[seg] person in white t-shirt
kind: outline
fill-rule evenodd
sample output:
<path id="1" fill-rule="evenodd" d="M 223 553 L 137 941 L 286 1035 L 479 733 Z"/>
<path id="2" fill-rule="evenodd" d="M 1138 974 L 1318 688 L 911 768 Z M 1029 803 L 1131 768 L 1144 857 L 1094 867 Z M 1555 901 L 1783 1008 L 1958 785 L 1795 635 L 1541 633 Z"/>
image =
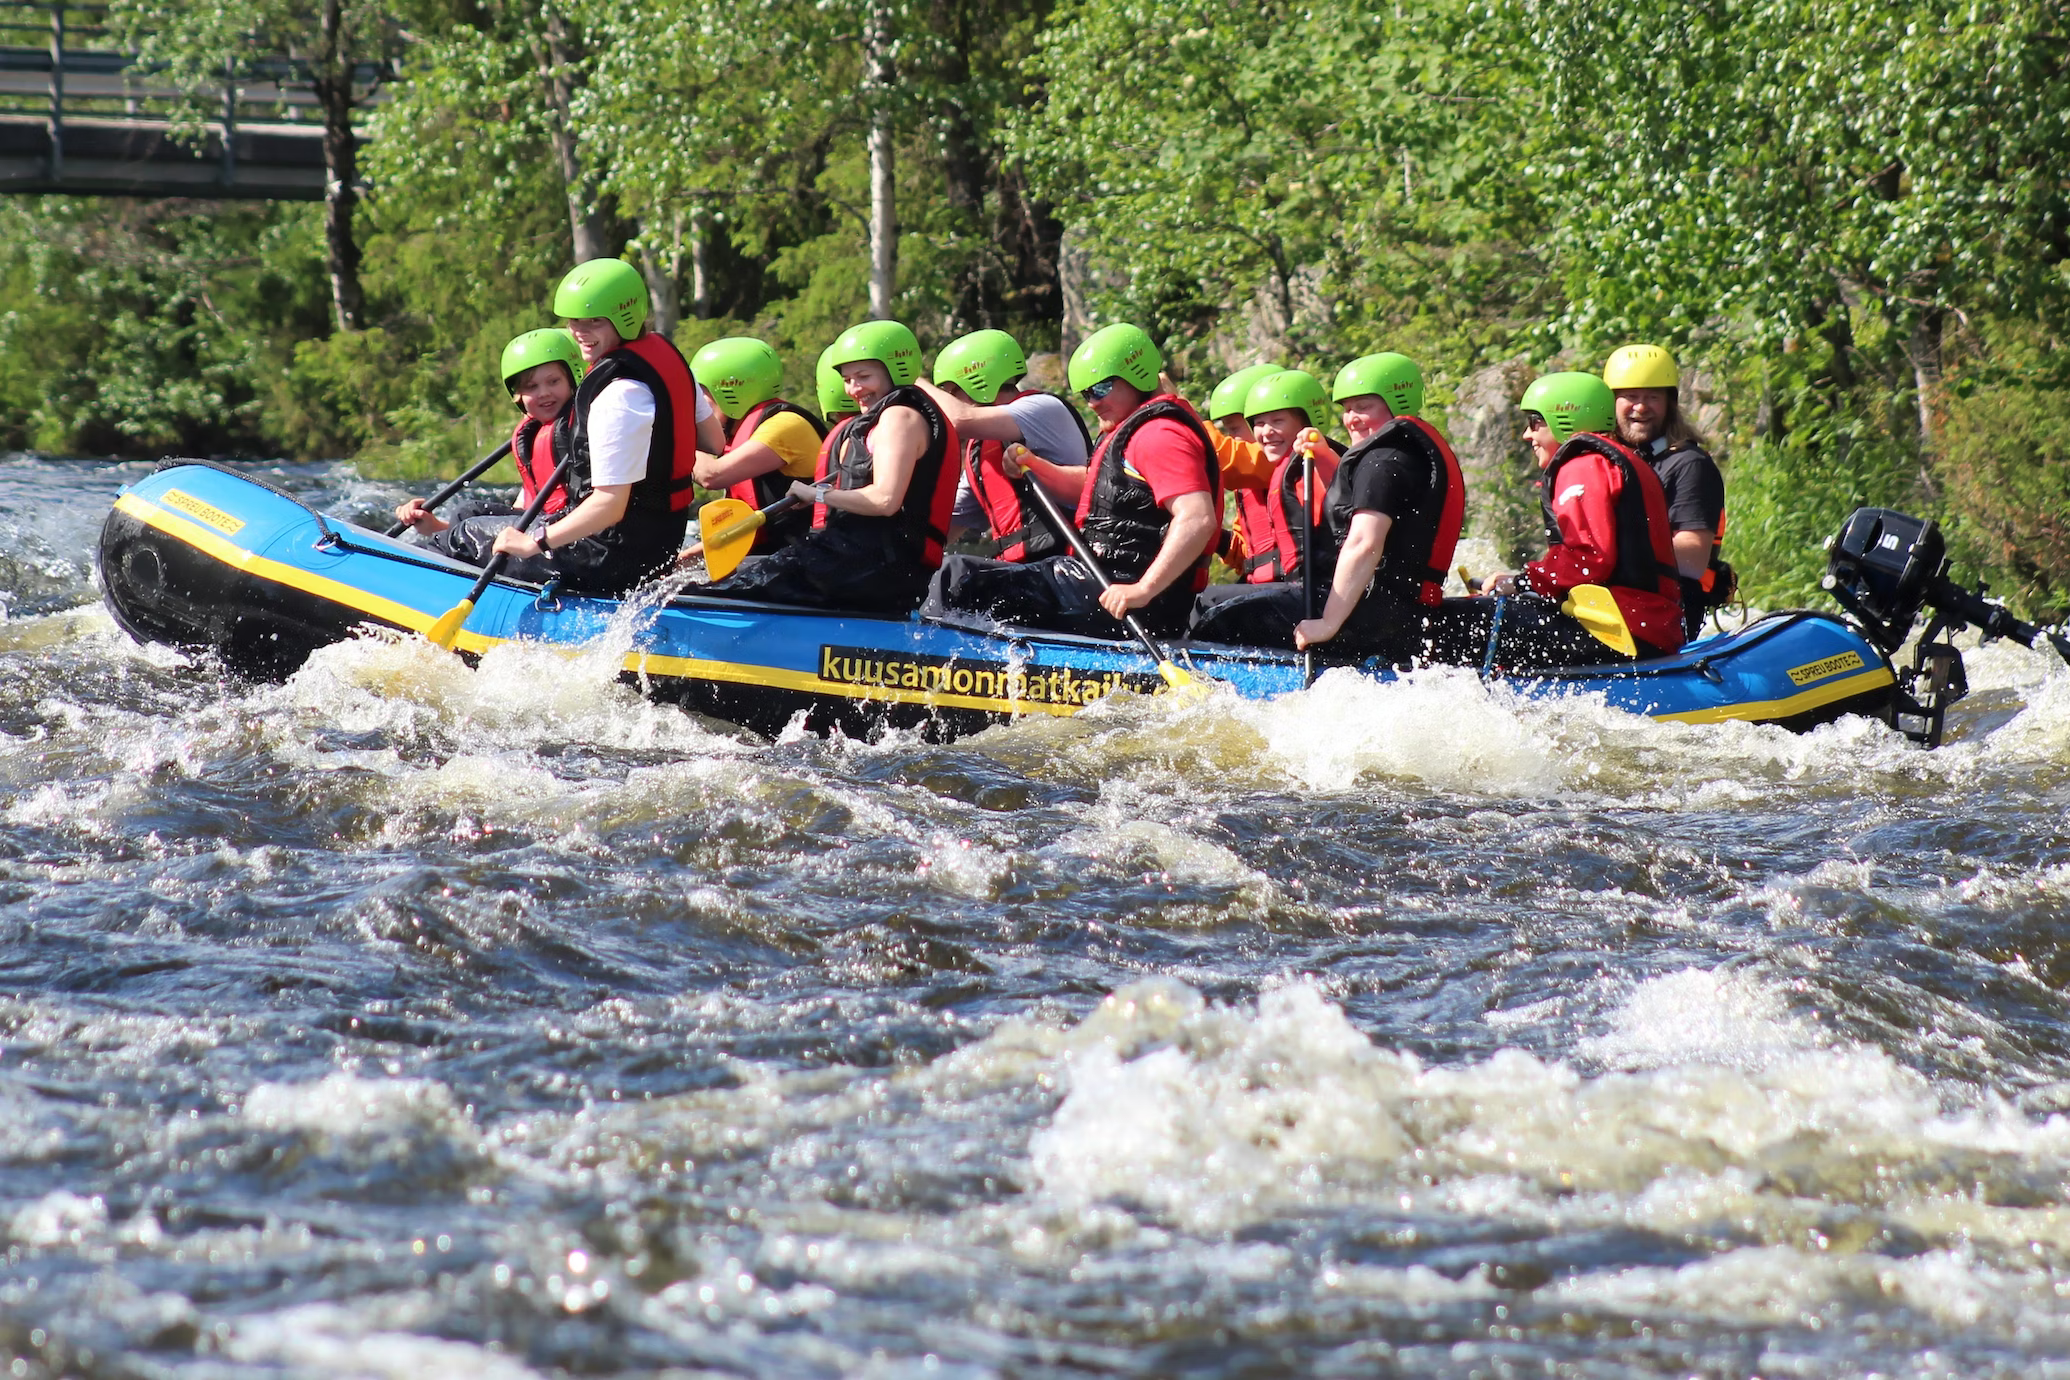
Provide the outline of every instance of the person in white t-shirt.
<path id="1" fill-rule="evenodd" d="M 684 357 L 666 337 L 644 330 L 648 301 L 644 279 L 621 259 L 598 259 L 581 265 L 564 280 L 555 297 L 555 311 L 566 318 L 588 368 L 556 436 L 556 455 L 574 457 L 566 480 L 570 502 L 564 511 L 520 531 L 514 523 L 495 534 L 493 550 L 510 558 L 505 572 L 515 578 L 542 581 L 557 577 L 573 590 L 617 595 L 670 568 L 685 534 L 693 497 L 692 475 L 699 446 L 721 447 L 724 441 L 710 399 L 694 382 Z"/>
<path id="2" fill-rule="evenodd" d="M 941 407 L 962 438 L 961 473 L 950 537 L 973 531 L 990 535 L 992 554 L 1013 562 L 1038 559 L 1063 549 L 1023 489 L 1024 475 L 1034 475 L 1064 506 L 1075 506 L 1092 445 L 1087 429 L 1071 405 L 1051 394 L 1021 388 L 1028 368 L 1019 343 L 1002 330 L 981 330 L 956 339 L 936 356 L 933 384 L 920 384 Z M 1017 443 L 1031 453 L 1025 468 L 1008 449 Z"/>

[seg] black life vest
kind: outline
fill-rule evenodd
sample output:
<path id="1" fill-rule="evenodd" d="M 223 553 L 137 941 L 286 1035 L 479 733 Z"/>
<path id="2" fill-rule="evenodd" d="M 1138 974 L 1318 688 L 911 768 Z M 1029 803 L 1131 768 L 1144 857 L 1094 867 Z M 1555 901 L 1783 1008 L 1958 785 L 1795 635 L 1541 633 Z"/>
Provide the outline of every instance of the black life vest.
<path id="1" fill-rule="evenodd" d="M 520 420 L 513 433 L 511 455 L 521 481 L 519 508 L 527 508 L 540 490 L 551 478 L 559 462 L 569 452 L 570 430 L 562 423 L 568 417 L 568 409 L 564 408 L 560 418 L 551 424 L 543 424 L 527 416 Z M 551 495 L 542 509 L 543 514 L 551 516 L 564 512 L 568 505 L 568 489 L 564 485 Z"/>
<path id="2" fill-rule="evenodd" d="M 1590 453 L 1605 458 L 1619 469 L 1623 482 L 1615 510 L 1617 557 L 1609 584 L 1680 600 L 1680 582 L 1674 558 L 1664 493 L 1655 470 L 1622 443 L 1597 433 L 1579 432 L 1562 445 L 1544 472 L 1545 493 L 1557 501 L 1559 471 L 1576 455 Z"/>
<path id="3" fill-rule="evenodd" d="M 866 443 L 888 409 L 907 406 L 923 415 L 929 440 L 911 475 L 899 510 L 888 518 L 869 517 L 815 504 L 812 520 L 813 530 L 890 533 L 903 544 L 911 544 L 915 556 L 930 569 L 939 569 L 956 495 L 958 470 L 948 459 L 960 443 L 953 426 L 927 394 L 911 384 L 892 389 L 870 409 L 837 425 L 822 449 L 817 476 L 820 482 L 832 481 L 835 488 L 847 490 L 866 488 L 873 480 L 874 464 Z"/>
<path id="4" fill-rule="evenodd" d="M 1126 450 L 1140 428 L 1150 420 L 1167 419 L 1181 423 L 1197 441 L 1203 477 L 1217 513 L 1222 501 L 1220 467 L 1211 438 L 1191 406 L 1167 393 L 1150 398 L 1120 423 L 1093 458 L 1086 499 L 1080 507 L 1080 529 L 1093 553 L 1105 563 L 1113 580 L 1126 583 L 1137 581 L 1159 553 L 1170 524 L 1170 516 L 1156 501 L 1149 482 L 1128 470 Z M 1196 561 L 1196 573 L 1204 569 L 1209 553 L 1204 550 Z"/>
<path id="5" fill-rule="evenodd" d="M 1345 455 L 1329 493 L 1326 508 L 1335 548 L 1340 549 L 1349 532 L 1356 472 L 1372 451 L 1387 447 L 1416 458 L 1425 465 L 1428 487 L 1438 509 L 1428 551 L 1408 550 L 1399 528 L 1392 529 L 1375 579 L 1396 586 L 1402 595 L 1432 608 L 1442 603 L 1445 579 L 1454 559 L 1465 516 L 1466 484 L 1458 460 L 1443 435 L 1420 417 L 1403 415 L 1391 420 L 1372 436 Z"/>
<path id="6" fill-rule="evenodd" d="M 799 416 L 811 425 L 817 438 L 823 442 L 828 432 L 823 422 L 808 410 L 777 398 L 756 405 L 733 425 L 723 454 L 729 454 L 752 440 L 761 423 L 784 413 Z M 759 510 L 774 504 L 788 493 L 792 478 L 780 468 L 741 480 L 729 486 L 726 495 Z M 755 534 L 750 552 L 764 553 L 800 540 L 809 528 L 809 512 L 795 508 L 768 520 Z"/>
<path id="7" fill-rule="evenodd" d="M 608 352 L 589 369 L 578 388 L 570 414 L 571 440 L 575 461 L 567 480 L 571 504 L 584 499 L 593 488 L 588 424 L 590 408 L 605 385 L 625 378 L 645 385 L 654 398 L 655 410 L 645 475 L 632 486 L 627 512 L 657 516 L 687 514 L 694 498 L 693 477 L 696 454 L 696 386 L 681 353 L 664 337 L 648 332 Z"/>

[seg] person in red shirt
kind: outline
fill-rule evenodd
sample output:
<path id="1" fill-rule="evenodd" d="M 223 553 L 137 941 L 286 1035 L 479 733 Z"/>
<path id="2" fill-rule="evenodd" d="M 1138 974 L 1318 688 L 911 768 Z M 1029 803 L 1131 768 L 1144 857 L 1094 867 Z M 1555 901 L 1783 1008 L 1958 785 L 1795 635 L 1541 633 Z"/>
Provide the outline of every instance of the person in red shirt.
<path id="1" fill-rule="evenodd" d="M 1579 585 L 1607 586 L 1637 648 L 1636 659 L 1669 655 L 1680 649 L 1685 637 L 1677 574 L 1664 493 L 1652 467 L 1615 438 L 1614 398 L 1597 375 L 1560 372 L 1537 380 L 1523 397 L 1527 441 L 1538 454 L 1550 507 L 1560 535 L 1542 559 L 1527 564 L 1520 575 L 1496 575 L 1485 587 L 1489 595 L 1508 596 L 1495 660 L 1508 670 L 1598 664 L 1635 658 L 1601 639 L 1560 606 Z"/>
<path id="2" fill-rule="evenodd" d="M 1214 445 L 1196 412 L 1160 385 L 1161 356 L 1147 334 L 1132 325 L 1112 325 L 1092 335 L 1074 352 L 1068 370 L 1070 381 L 1100 419 L 1102 431 L 1087 467 L 1078 473 L 1077 526 L 1115 583 L 1103 593 L 1090 569 L 1069 553 L 1023 564 L 950 555 L 935 576 L 922 616 L 967 609 L 1003 621 L 1091 636 L 1124 637 L 1123 617 L 1133 611 L 1151 631 L 1172 635 L 1184 629 L 1197 591 L 1205 587 L 1222 509 L 1221 475 Z M 1034 456 L 1026 464 L 1045 486 L 1061 494 L 1071 492 L 1063 471 Z"/>

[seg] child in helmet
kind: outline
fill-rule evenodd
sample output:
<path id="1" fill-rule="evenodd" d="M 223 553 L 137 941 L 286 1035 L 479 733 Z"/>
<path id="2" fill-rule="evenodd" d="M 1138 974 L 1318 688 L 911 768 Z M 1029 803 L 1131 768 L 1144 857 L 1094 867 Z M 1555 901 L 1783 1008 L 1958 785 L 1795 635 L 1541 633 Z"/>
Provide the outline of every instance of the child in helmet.
<path id="1" fill-rule="evenodd" d="M 563 329 L 539 329 L 520 334 L 507 344 L 500 359 L 502 377 L 522 415 L 512 439 L 511 456 L 521 480 L 520 505 L 527 505 L 551 476 L 556 464 L 552 448 L 553 427 L 572 399 L 583 370 L 582 356 L 572 334 Z M 437 537 L 468 519 L 480 517 L 516 517 L 522 509 L 484 497 L 459 501 L 443 518 L 425 507 L 422 499 L 410 498 L 396 509 L 395 518 L 444 555 L 455 554 Z M 565 490 L 549 495 L 544 511 L 554 515 L 566 506 Z"/>
<path id="2" fill-rule="evenodd" d="M 1651 465 L 1616 438 L 1614 398 L 1609 387 L 1596 375 L 1568 372 L 1543 376 L 1529 387 L 1521 400 L 1526 437 L 1544 472 L 1544 489 L 1559 532 L 1543 559 L 1528 563 L 1519 575 L 1497 575 L 1484 586 L 1486 595 L 1506 597 L 1495 661 L 1506 669 L 1542 669 L 1662 656 L 1678 651 L 1686 637 L 1664 491 Z M 1561 606 L 1576 588 L 1586 585 L 1606 587 L 1637 651 L 1612 646 Z"/>
<path id="3" fill-rule="evenodd" d="M 706 344 L 690 360 L 693 377 L 715 400 L 727 442 L 719 453 L 700 453 L 695 468 L 696 482 L 759 509 L 780 501 L 793 481 L 813 479 L 826 426 L 814 414 L 779 397 L 783 365 L 775 350 L 760 339 L 729 336 Z M 800 510 L 775 516 L 756 532 L 751 551 L 765 553 L 802 539 L 809 529 L 809 512 Z"/>
<path id="4" fill-rule="evenodd" d="M 795 480 L 790 494 L 814 505 L 811 535 L 791 546 L 745 560 L 734 574 L 701 590 L 709 596 L 886 612 L 910 612 L 919 602 L 939 564 L 955 493 L 959 437 L 936 403 L 914 385 L 920 369 L 920 348 L 910 329 L 896 322 L 873 321 L 854 326 L 840 336 L 824 359 L 839 372 L 861 414 L 841 423 L 823 450 L 817 485 Z"/>

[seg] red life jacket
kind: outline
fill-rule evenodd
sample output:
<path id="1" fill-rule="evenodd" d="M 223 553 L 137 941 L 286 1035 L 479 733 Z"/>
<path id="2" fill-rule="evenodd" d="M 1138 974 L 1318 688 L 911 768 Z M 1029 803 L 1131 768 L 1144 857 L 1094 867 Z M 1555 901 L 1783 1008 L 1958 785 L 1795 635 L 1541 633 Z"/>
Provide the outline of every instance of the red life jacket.
<path id="1" fill-rule="evenodd" d="M 510 453 L 521 479 L 520 509 L 529 507 L 541 488 L 550 480 L 558 463 L 555 453 L 555 434 L 566 435 L 557 424 L 543 424 L 527 416 L 521 419 L 514 430 Z M 541 512 L 549 516 L 559 514 L 567 509 L 567 488 L 565 484 L 550 495 Z"/>
<path id="2" fill-rule="evenodd" d="M 1277 582 L 1281 577 L 1271 530 L 1270 505 L 1265 494 L 1254 490 L 1236 490 L 1236 521 L 1238 534 L 1245 554 L 1241 573 L 1245 582 L 1260 584 Z"/>
<path id="3" fill-rule="evenodd" d="M 911 475 L 899 510 L 888 517 L 868 517 L 815 504 L 812 519 L 813 530 L 853 529 L 859 532 L 888 525 L 894 534 L 915 547 L 917 556 L 928 569 L 939 569 L 955 502 L 959 469 L 948 460 L 961 446 L 953 425 L 928 396 L 912 384 L 894 388 L 868 410 L 837 425 L 823 446 L 817 469 L 818 482 L 832 480 L 835 488 L 849 490 L 865 488 L 872 482 L 875 464 L 867 443 L 886 410 L 904 406 L 919 412 L 927 424 L 928 442 Z"/>
<path id="4" fill-rule="evenodd" d="M 1266 494 L 1256 496 L 1266 526 L 1252 560 L 1267 563 L 1261 569 L 1272 569 L 1271 581 L 1299 579 L 1301 551 L 1299 486 L 1302 459 L 1297 446 L 1273 471 Z M 1324 524 L 1325 511 L 1324 498 L 1337 472 L 1341 456 L 1326 446 L 1315 462 L 1316 480 L 1315 491 L 1310 497 L 1308 522 L 1317 528 L 1315 550 L 1319 567 L 1334 567 L 1334 545 Z"/>
<path id="5" fill-rule="evenodd" d="M 962 445 L 962 465 L 972 493 L 986 514 L 988 525 L 997 546 L 996 558 L 1011 562 L 1039 560 L 1057 551 L 1057 538 L 1040 518 L 1040 511 L 1022 487 L 1038 481 L 1024 471 L 1019 479 L 1009 479 L 1003 468 L 1005 446 L 996 440 L 969 440 Z"/>
<path id="6" fill-rule="evenodd" d="M 806 409 L 779 399 L 771 399 L 755 406 L 732 426 L 723 455 L 731 453 L 753 439 L 758 427 L 769 418 L 787 413 L 797 415 L 809 423 L 823 444 L 828 431 L 822 421 Z M 781 468 L 735 482 L 726 489 L 727 496 L 756 509 L 766 508 L 786 496 L 792 480 Z M 808 514 L 794 509 L 768 520 L 754 535 L 749 552 L 762 554 L 800 539 L 808 528 Z"/>
<path id="7" fill-rule="evenodd" d="M 592 489 L 588 425 L 589 410 L 598 394 L 612 381 L 626 378 L 646 385 L 653 397 L 656 409 L 645 476 L 633 485 L 627 512 L 686 515 L 694 499 L 693 476 L 697 450 L 696 421 L 697 390 L 687 364 L 673 343 L 650 331 L 611 350 L 590 368 L 579 385 L 570 416 L 575 460 L 569 475 L 570 502 L 577 502 Z"/>
<path id="8" fill-rule="evenodd" d="M 1198 444 L 1201 468 L 1215 512 L 1222 507 L 1221 471 L 1213 443 L 1197 413 L 1186 402 L 1170 394 L 1157 394 L 1145 401 L 1104 438 L 1094 454 L 1078 514 L 1079 527 L 1093 553 L 1108 565 L 1108 574 L 1118 582 L 1138 581 L 1161 550 L 1171 517 L 1157 502 L 1149 482 L 1130 471 L 1126 449 L 1142 426 L 1152 420 L 1169 418 L 1191 432 Z M 1205 585 L 1210 547 L 1195 560 L 1193 586 L 1196 591 Z"/>
<path id="9" fill-rule="evenodd" d="M 1573 459 L 1586 453 L 1606 459 L 1622 476 L 1614 514 L 1616 548 L 1610 574 L 1604 579 L 1635 637 L 1669 653 L 1679 648 L 1684 639 L 1678 570 L 1675 561 L 1664 492 L 1652 467 L 1625 445 L 1608 436 L 1585 432 L 1574 435 L 1558 451 L 1544 472 L 1544 491 L 1559 505 L 1558 473 Z M 1552 565 L 1561 542 L 1554 544 L 1544 561 L 1532 563 L 1534 567 Z"/>

